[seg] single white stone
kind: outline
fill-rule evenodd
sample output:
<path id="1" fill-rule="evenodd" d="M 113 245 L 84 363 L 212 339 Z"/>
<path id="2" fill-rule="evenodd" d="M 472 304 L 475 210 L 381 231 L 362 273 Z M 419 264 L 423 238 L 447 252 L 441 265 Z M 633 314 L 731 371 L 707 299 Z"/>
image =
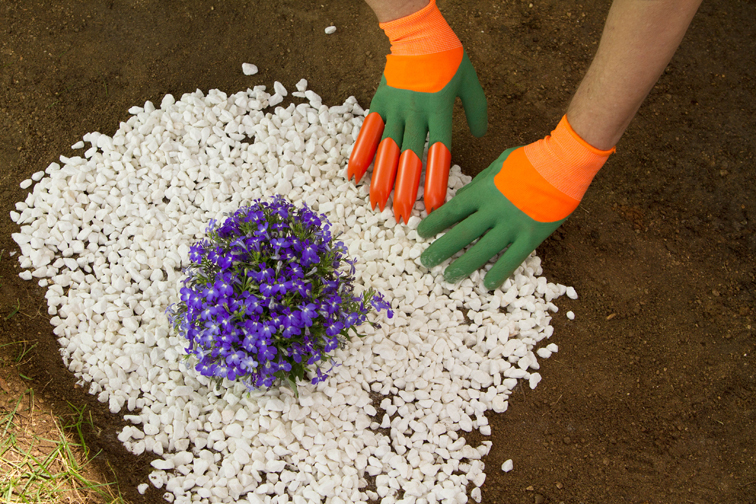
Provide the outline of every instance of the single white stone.
<path id="1" fill-rule="evenodd" d="M 508 408 L 508 401 L 504 397 L 500 396 L 496 396 L 492 402 L 492 406 L 493 410 L 497 413 L 501 413 L 505 412 Z"/>
<path id="2" fill-rule="evenodd" d="M 508 459 L 502 464 L 501 468 L 503 472 L 508 472 L 512 471 L 513 467 L 513 463 L 512 459 Z"/>
<path id="3" fill-rule="evenodd" d="M 569 320 L 573 320 L 575 319 L 575 315 L 574 312 L 570 311 L 569 310 L 566 314 L 566 316 Z"/>
<path id="4" fill-rule="evenodd" d="M 242 66 L 243 74 L 249 76 L 254 75 L 258 73 L 258 69 L 256 65 L 248 63 L 243 63 Z"/>
<path id="5" fill-rule="evenodd" d="M 538 384 L 541 380 L 542 378 L 540 374 L 536 372 L 537 373 L 531 373 L 529 380 L 529 385 L 531 389 L 535 389 Z"/>
<path id="6" fill-rule="evenodd" d="M 544 348 L 538 348 L 536 352 L 538 356 L 545 359 L 549 358 L 552 354 L 551 350 L 547 347 L 542 347 Z"/>
<path id="7" fill-rule="evenodd" d="M 482 495 L 481 490 L 478 486 L 471 491 L 471 495 L 472 499 L 479 503 L 482 501 Z"/>
<path id="8" fill-rule="evenodd" d="M 284 97 L 287 96 L 288 93 L 285 87 L 279 81 L 275 81 L 274 84 L 274 89 L 275 93 L 280 95 Z"/>
<path id="9" fill-rule="evenodd" d="M 335 26 L 330 26 L 326 28 L 325 29 L 325 33 L 328 35 L 335 33 L 336 31 L 337 30 Z"/>

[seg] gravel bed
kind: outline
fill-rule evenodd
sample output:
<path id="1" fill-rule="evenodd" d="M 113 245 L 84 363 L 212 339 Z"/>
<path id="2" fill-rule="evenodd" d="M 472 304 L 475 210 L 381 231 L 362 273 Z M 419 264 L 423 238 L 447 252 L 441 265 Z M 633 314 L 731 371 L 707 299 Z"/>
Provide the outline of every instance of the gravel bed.
<path id="1" fill-rule="evenodd" d="M 118 437 L 132 453 L 154 452 L 153 472 L 139 490 L 155 485 L 171 502 L 304 503 L 465 503 L 470 498 L 479 501 L 486 476 L 481 458 L 492 448 L 490 440 L 472 447 L 464 436 L 475 429 L 484 437 L 492 434 L 485 412 L 506 412 L 509 395 L 522 379 L 532 389 L 541 381 L 538 361 L 557 351 L 550 322 L 557 296 L 576 297 L 574 289 L 548 282 L 541 274 L 540 259 L 533 254 L 497 291 L 486 292 L 479 272 L 455 286 L 444 283 L 441 266 L 428 273 L 418 258 L 431 241 L 419 239 L 415 230 L 423 215 L 421 198 L 407 225 L 397 224 L 389 208 L 381 213 L 370 210 L 367 185 L 345 180 L 346 162 L 366 112 L 353 99 L 329 108 L 301 79 L 287 107 L 279 107 L 289 92 L 277 81 L 270 94 L 263 85 L 231 95 L 216 90 L 164 97 L 160 106 L 134 106 L 113 137 L 91 132 L 73 148 L 87 151 L 59 160 L 20 185 L 34 189 L 10 216 L 21 228 L 13 237 L 20 247 L 21 277 L 47 287 L 46 299 L 64 362 L 91 394 L 132 423 Z M 189 246 L 202 235 L 208 223 L 256 198 L 280 194 L 326 214 L 357 262 L 357 288 L 375 287 L 390 300 L 396 315 L 378 320 L 381 328 L 363 327 L 364 336 L 336 352 L 337 367 L 323 384 L 300 384 L 298 398 L 286 387 L 245 394 L 244 385 L 214 386 L 184 362 L 184 342 L 170 334 L 165 308 L 177 300 L 183 268 L 188 265 Z M 454 165 L 450 176 L 448 197 L 470 180 Z"/>

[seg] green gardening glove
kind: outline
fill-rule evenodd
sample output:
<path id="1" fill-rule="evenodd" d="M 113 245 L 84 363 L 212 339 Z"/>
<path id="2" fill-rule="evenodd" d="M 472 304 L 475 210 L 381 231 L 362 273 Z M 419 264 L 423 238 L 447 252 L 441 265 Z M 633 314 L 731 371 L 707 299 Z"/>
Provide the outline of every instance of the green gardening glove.
<path id="1" fill-rule="evenodd" d="M 388 56 L 385 70 L 349 160 L 348 177 L 359 181 L 375 157 L 375 161 L 370 190 L 371 205 L 383 210 L 391 192 L 394 188 L 394 210 L 397 220 L 408 220 L 417 197 L 422 168 L 422 158 L 426 137 L 430 136 L 424 195 L 426 209 L 430 211 L 441 206 L 445 200 L 451 156 L 452 121 L 454 104 L 457 97 L 461 97 L 471 133 L 481 137 L 487 130 L 487 109 L 486 100 L 474 69 L 456 36 L 446 23 L 433 0 L 427 7 L 412 15 L 381 25 L 392 42 L 392 54 Z"/>
<path id="2" fill-rule="evenodd" d="M 477 240 L 464 254 L 449 265 L 444 272 L 444 279 L 452 284 L 467 276 L 504 250 L 504 252 L 484 277 L 484 286 L 489 289 L 494 289 L 502 284 L 539 244 L 561 225 L 577 206 L 594 175 L 614 150 L 601 151 L 590 146 L 573 132 L 565 116 L 549 137 L 524 147 L 507 150 L 486 169 L 476 176 L 471 183 L 459 190 L 455 197 L 421 222 L 417 229 L 420 237 L 429 238 L 457 223 L 457 225 L 427 248 L 421 256 L 421 263 L 429 268 L 441 263 Z"/>

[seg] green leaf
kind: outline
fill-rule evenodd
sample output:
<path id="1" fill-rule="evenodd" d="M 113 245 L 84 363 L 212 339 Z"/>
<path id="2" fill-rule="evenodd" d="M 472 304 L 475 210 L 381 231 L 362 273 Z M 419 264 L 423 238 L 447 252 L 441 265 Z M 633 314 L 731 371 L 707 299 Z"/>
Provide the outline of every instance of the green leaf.
<path id="1" fill-rule="evenodd" d="M 293 364 L 292 362 L 292 368 L 290 372 L 290 374 L 297 378 L 297 379 L 304 380 L 304 377 L 306 370 L 305 366 L 300 363 L 298 363 L 294 362 Z"/>
<path id="2" fill-rule="evenodd" d="M 291 375 L 287 375 L 286 377 L 287 381 L 288 384 L 294 393 L 296 398 L 298 398 L 298 390 L 297 385 L 295 380 Z"/>

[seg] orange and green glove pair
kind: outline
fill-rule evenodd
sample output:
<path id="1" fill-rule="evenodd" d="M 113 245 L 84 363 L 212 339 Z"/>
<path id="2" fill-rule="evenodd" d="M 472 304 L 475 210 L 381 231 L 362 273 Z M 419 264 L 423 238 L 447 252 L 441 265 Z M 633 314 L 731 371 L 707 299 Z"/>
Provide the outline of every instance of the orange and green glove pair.
<path id="1" fill-rule="evenodd" d="M 417 230 L 419 235 L 426 238 L 431 237 L 453 225 L 457 225 L 429 246 L 421 256 L 422 265 L 430 268 L 437 265 L 472 243 L 478 241 L 443 271 L 445 280 L 453 283 L 469 275 L 506 249 L 486 275 L 484 281 L 485 288 L 494 289 L 502 284 L 539 244 L 561 225 L 578 205 L 593 178 L 614 150 L 599 150 L 584 141 L 572 128 L 565 115 L 550 136 L 526 146 L 507 150 L 495 161 L 458 192 L 449 202 L 423 220 Z"/>
<path id="2" fill-rule="evenodd" d="M 394 212 L 397 220 L 408 221 L 417 196 L 422 170 L 422 157 L 426 138 L 429 134 L 429 149 L 424 190 L 424 202 L 428 213 L 441 206 L 445 200 L 451 156 L 452 118 L 455 99 L 461 97 L 471 132 L 476 136 L 482 136 L 487 130 L 487 108 L 486 99 L 475 72 L 460 42 L 437 8 L 435 0 L 431 0 L 428 6 L 409 16 L 380 25 L 389 38 L 392 45 L 380 84 L 370 106 L 370 113 L 363 123 L 348 164 L 348 177 L 359 181 L 375 158 L 370 190 L 371 205 L 383 210 L 390 194 L 394 190 Z"/>

